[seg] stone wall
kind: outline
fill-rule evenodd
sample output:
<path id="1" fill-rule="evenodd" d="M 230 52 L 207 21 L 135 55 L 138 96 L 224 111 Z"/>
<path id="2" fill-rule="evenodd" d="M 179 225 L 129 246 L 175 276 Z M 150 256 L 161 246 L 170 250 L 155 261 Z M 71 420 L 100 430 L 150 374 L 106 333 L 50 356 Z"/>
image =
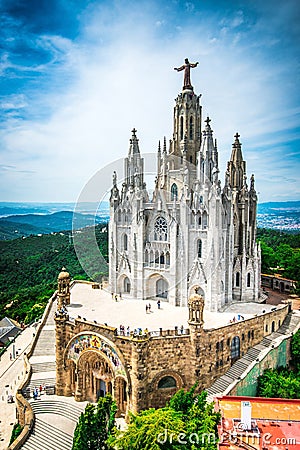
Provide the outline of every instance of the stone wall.
<path id="1" fill-rule="evenodd" d="M 190 388 L 197 380 L 201 389 L 208 388 L 213 382 L 227 371 L 232 366 L 231 345 L 233 338 L 238 337 L 240 341 L 240 357 L 244 355 L 249 349 L 260 342 L 263 338 L 279 328 L 287 315 L 289 306 L 284 304 L 280 309 L 249 319 L 230 324 L 220 328 L 205 330 L 200 326 L 190 326 L 190 333 L 182 335 L 175 331 L 161 331 L 160 336 L 154 336 L 150 333 L 143 336 L 118 336 L 116 328 L 105 326 L 78 318 L 73 322 L 66 320 L 62 323 L 57 320 L 57 395 L 74 395 L 68 388 L 69 382 L 69 374 L 64 354 L 68 344 L 73 337 L 83 332 L 93 332 L 107 339 L 112 347 L 116 350 L 125 369 L 128 395 L 128 409 L 134 412 L 151 407 L 162 407 L 178 388 Z M 165 377 L 172 377 L 176 382 L 176 386 L 158 387 L 159 382 Z M 78 400 L 84 399 L 84 391 Z M 251 378 L 247 384 L 251 385 Z"/>
<path id="2" fill-rule="evenodd" d="M 268 353 L 264 359 L 258 362 L 252 369 L 233 389 L 230 393 L 230 395 L 245 396 L 257 396 L 257 391 L 258 377 L 262 375 L 265 369 L 270 368 L 276 368 L 282 366 L 286 366 L 290 359 L 290 344 L 291 338 L 288 338 L 280 343 L 279 346 L 273 349 Z"/>

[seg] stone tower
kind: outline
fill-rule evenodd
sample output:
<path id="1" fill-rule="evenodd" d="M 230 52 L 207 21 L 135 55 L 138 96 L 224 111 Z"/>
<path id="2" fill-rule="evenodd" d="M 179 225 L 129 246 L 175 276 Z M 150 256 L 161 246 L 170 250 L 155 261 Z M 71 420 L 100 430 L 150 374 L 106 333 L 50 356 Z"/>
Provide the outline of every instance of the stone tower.
<path id="1" fill-rule="evenodd" d="M 65 268 L 62 268 L 62 270 L 59 275 L 58 278 L 58 301 L 57 299 L 58 305 L 58 310 L 62 307 L 70 304 L 70 276 L 68 272 L 67 272 Z"/>
<path id="2" fill-rule="evenodd" d="M 200 102 L 201 96 L 195 94 L 189 74 L 185 72 L 184 85 L 175 102 L 173 117 L 173 136 L 167 145 L 166 137 L 158 146 L 157 157 L 157 173 L 152 199 L 148 194 L 144 179 L 144 163 L 140 150 L 136 129 L 132 130 L 128 155 L 124 163 L 124 181 L 119 188 L 114 172 L 110 201 L 109 247 L 110 269 L 110 281 L 112 292 L 120 293 L 137 299 L 158 298 L 178 306 L 186 306 L 197 285 L 199 294 L 205 300 L 205 310 L 216 311 L 227 303 L 238 300 L 257 301 L 259 292 L 259 254 L 255 240 L 256 226 L 256 207 L 257 199 L 252 176 L 250 190 L 246 184 L 246 165 L 242 157 L 241 148 L 237 134 L 226 174 L 223 189 L 219 178 L 218 151 L 210 120 L 207 116 L 202 132 L 202 108 Z M 179 70 L 197 66 L 187 61 Z"/>
<path id="3" fill-rule="evenodd" d="M 233 300 L 257 301 L 260 284 L 259 262 L 260 258 L 258 247 L 256 243 L 256 225 L 257 197 L 254 185 L 254 175 L 252 174 L 250 181 L 250 188 L 248 188 L 246 172 L 246 163 L 243 159 L 239 138 L 239 134 L 236 133 L 232 149 L 231 157 L 228 163 L 228 173 L 232 199 L 233 211 L 234 240 L 233 259 Z"/>
<path id="4" fill-rule="evenodd" d="M 57 304 L 57 310 L 55 314 L 56 332 L 56 379 L 58 380 L 56 384 L 56 391 L 57 395 L 63 395 L 65 392 L 64 363 L 64 352 L 66 345 L 67 340 L 66 337 L 66 324 L 69 319 L 68 313 L 66 307 L 66 305 L 70 304 L 70 276 L 64 267 L 58 277 Z"/>

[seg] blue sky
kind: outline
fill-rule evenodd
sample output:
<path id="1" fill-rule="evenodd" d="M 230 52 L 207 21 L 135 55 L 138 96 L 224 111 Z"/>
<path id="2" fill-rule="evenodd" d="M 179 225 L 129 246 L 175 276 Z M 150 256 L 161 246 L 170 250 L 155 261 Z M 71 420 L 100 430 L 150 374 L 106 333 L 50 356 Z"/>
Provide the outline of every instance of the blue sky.
<path id="1" fill-rule="evenodd" d="M 218 140 L 219 156 L 223 182 L 225 165 L 230 156 L 234 133 L 239 132 L 248 174 L 255 172 L 260 201 L 299 200 L 299 144 L 300 138 L 299 63 L 300 5 L 298 0 L 273 1 L 239 0 L 160 1 L 0 0 L 1 30 L 0 94 L 1 98 L 0 153 L 0 183 L 1 201 L 75 201 L 83 187 L 96 171 L 127 154 L 131 128 L 137 127 L 141 151 L 147 153 L 156 152 L 158 140 L 172 137 L 172 123 L 174 100 L 182 87 L 182 75 L 172 70 L 187 57 L 192 61 L 199 61 L 199 66 L 191 72 L 196 94 L 202 94 L 203 115 L 210 115 L 215 136 Z"/>

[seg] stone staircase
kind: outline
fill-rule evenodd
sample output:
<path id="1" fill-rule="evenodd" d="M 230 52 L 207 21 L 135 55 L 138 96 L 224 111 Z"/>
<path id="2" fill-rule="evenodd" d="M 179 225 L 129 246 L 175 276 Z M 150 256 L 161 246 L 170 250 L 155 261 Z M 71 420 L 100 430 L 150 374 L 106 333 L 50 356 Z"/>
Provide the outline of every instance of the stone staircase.
<path id="1" fill-rule="evenodd" d="M 48 318 L 46 324 L 43 328 L 39 337 L 35 348 L 32 356 L 55 355 L 55 327 L 54 322 L 51 324 L 49 323 L 51 319 L 52 318 Z"/>
<path id="2" fill-rule="evenodd" d="M 31 365 L 32 369 L 32 373 L 47 372 L 56 370 L 56 366 L 54 360 L 53 362 L 49 362 L 33 363 Z"/>
<path id="3" fill-rule="evenodd" d="M 72 449 L 73 438 L 68 434 L 41 419 L 40 416 L 36 416 L 34 428 L 29 438 L 26 443 L 22 447 L 22 449 L 27 450 L 68 450 Z"/>
<path id="4" fill-rule="evenodd" d="M 84 410 L 86 403 L 87 402 L 75 404 L 61 401 L 56 398 L 55 400 L 51 400 L 45 399 L 39 401 L 39 400 L 30 403 L 33 409 L 33 410 L 36 415 L 45 414 L 49 413 L 62 416 L 76 423 L 77 423 L 78 419 L 80 415 Z"/>
<path id="5" fill-rule="evenodd" d="M 59 397 L 51 398 L 47 396 L 42 396 L 43 398 L 30 402 L 35 416 L 35 422 L 33 430 L 25 444 L 22 447 L 23 450 L 71 450 L 73 443 L 73 434 L 80 415 L 84 410 L 87 402 L 75 403 L 74 398 L 69 398 L 68 401 L 61 401 Z"/>
<path id="6" fill-rule="evenodd" d="M 262 341 L 254 347 L 250 348 L 246 354 L 232 365 L 230 369 L 225 374 L 215 381 L 211 387 L 207 389 L 208 401 L 211 402 L 215 396 L 219 396 L 229 394 L 228 389 L 232 383 L 242 378 L 249 365 L 254 363 L 265 352 L 267 348 L 271 349 L 274 345 L 274 341 L 278 338 L 289 335 L 292 332 L 296 331 L 299 326 L 300 320 L 299 314 L 294 313 L 290 313 L 277 331 L 272 333 L 268 336 L 264 337 Z"/>
<path id="7" fill-rule="evenodd" d="M 66 398 L 53 395 L 47 395 L 45 391 L 35 401 L 32 397 L 33 389 L 40 386 L 55 386 L 56 381 L 55 350 L 55 329 L 54 312 L 56 307 L 56 303 L 53 303 L 46 322 L 41 331 L 32 354 L 29 360 L 32 370 L 31 378 L 24 390 L 24 395 L 30 394 L 29 401 L 32 407 L 35 417 L 35 423 L 32 432 L 27 440 L 21 448 L 25 450 L 72 450 L 73 434 L 80 415 L 84 410 L 87 402 L 76 403 L 73 397 Z"/>

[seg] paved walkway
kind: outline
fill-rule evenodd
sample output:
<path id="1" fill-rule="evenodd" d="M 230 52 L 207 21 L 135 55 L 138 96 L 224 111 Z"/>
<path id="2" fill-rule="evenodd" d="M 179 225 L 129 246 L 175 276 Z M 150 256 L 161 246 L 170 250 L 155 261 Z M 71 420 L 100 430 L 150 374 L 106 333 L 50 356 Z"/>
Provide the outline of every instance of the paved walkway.
<path id="1" fill-rule="evenodd" d="M 6 351 L 1 357 L 0 362 L 0 450 L 6 449 L 9 443 L 13 426 L 16 422 L 16 403 L 7 403 L 7 397 L 11 394 L 15 398 L 16 392 L 21 381 L 24 375 L 24 352 L 26 352 L 32 342 L 35 331 L 35 327 L 28 327 L 22 331 L 20 335 L 15 339 L 15 343 L 10 345 Z M 15 352 L 18 352 L 18 356 L 14 360 L 10 360 L 10 356 L 13 352 L 13 344 L 15 347 Z"/>
<path id="2" fill-rule="evenodd" d="M 118 296 L 117 302 L 106 289 L 93 289 L 91 284 L 77 283 L 73 287 L 71 293 L 71 305 L 68 306 L 69 317 L 75 319 L 78 315 L 90 321 L 96 320 L 98 323 L 118 327 L 122 324 L 126 329 L 128 325 L 131 330 L 140 327 L 143 329 L 147 328 L 150 331 L 159 331 L 159 327 L 165 330 L 174 330 L 175 326 L 180 327 L 188 328 L 188 307 L 178 307 L 162 301 L 160 309 L 158 309 L 157 300 L 136 300 L 124 297 L 122 299 Z M 229 324 L 232 319 L 241 315 L 246 319 L 253 317 L 257 314 L 262 314 L 271 310 L 273 306 L 271 305 L 252 303 L 244 303 L 240 302 L 232 305 L 222 313 L 204 311 L 204 329 L 221 327 Z M 146 313 L 146 305 L 151 305 L 151 312 Z"/>

